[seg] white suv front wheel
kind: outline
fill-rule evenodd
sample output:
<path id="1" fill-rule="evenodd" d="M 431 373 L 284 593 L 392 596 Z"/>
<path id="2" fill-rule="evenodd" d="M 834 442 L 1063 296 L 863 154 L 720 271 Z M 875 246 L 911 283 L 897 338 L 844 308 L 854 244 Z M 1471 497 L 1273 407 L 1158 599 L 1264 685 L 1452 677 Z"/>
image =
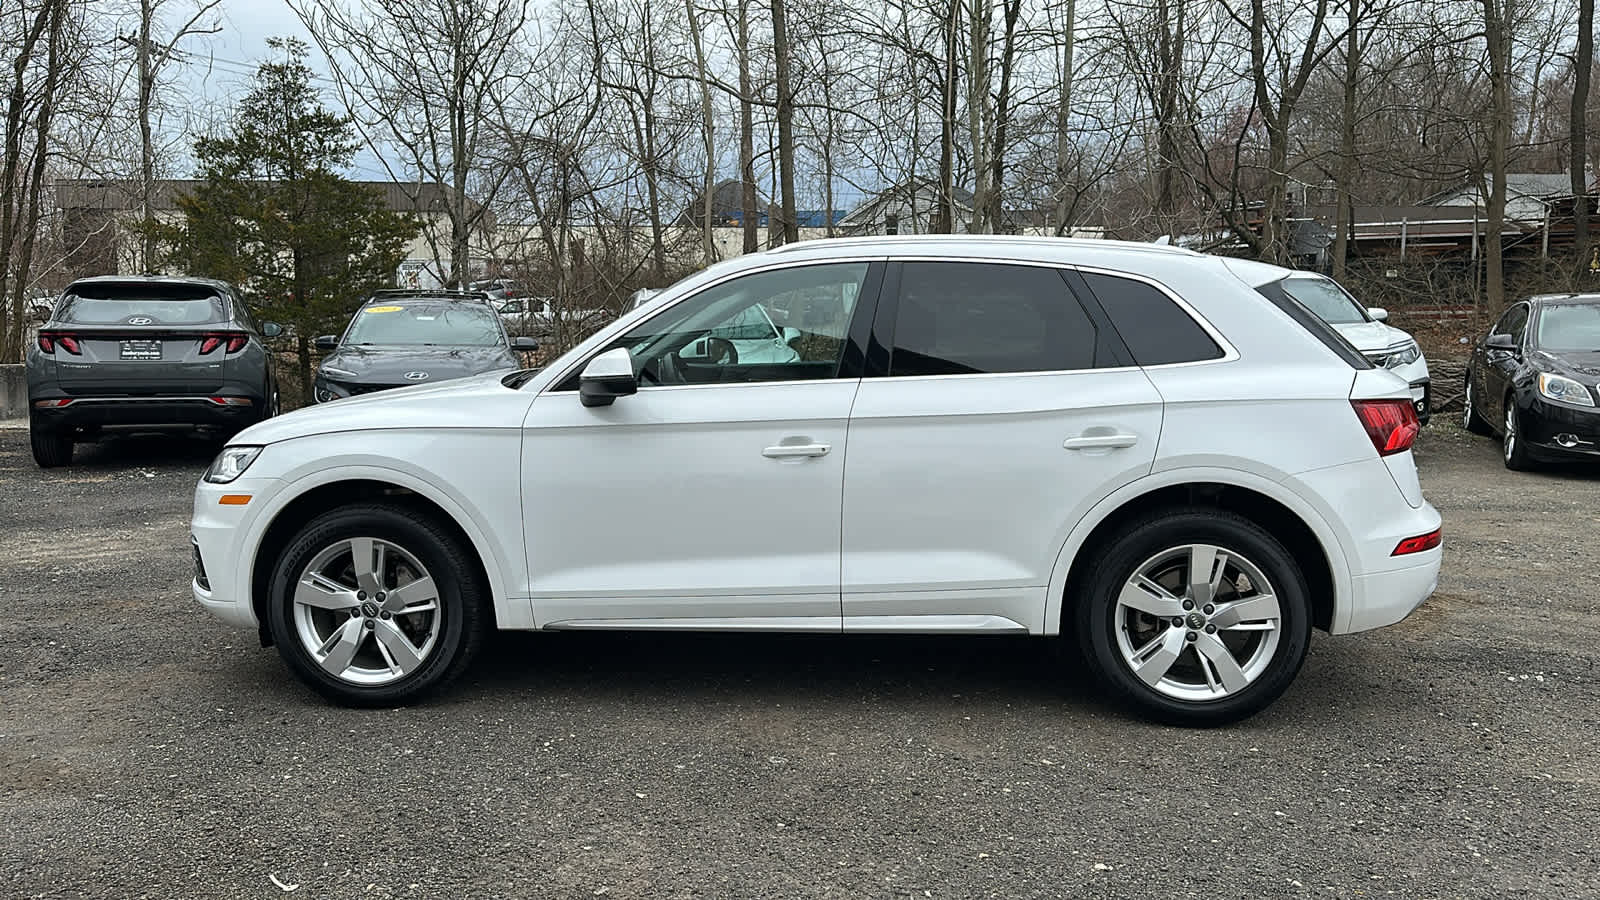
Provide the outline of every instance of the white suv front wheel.
<path id="1" fill-rule="evenodd" d="M 1306 653 L 1311 625 L 1307 590 L 1302 573 L 1291 555 L 1266 530 L 1243 518 L 1217 509 L 1192 508 L 1167 511 L 1131 524 L 1112 539 L 1079 607 L 1079 638 L 1088 661 L 1112 691 L 1154 719 L 1182 725 L 1218 725 L 1240 720 L 1262 709 L 1285 691 L 1298 671 Z"/>
<path id="2" fill-rule="evenodd" d="M 481 579 L 470 551 L 457 536 L 420 510 L 388 502 L 344 506 L 317 517 L 306 524 L 280 555 L 271 583 L 267 621 L 274 641 L 286 663 L 307 684 L 334 702 L 354 706 L 396 706 L 406 704 L 456 678 L 475 654 L 489 625 Z"/>

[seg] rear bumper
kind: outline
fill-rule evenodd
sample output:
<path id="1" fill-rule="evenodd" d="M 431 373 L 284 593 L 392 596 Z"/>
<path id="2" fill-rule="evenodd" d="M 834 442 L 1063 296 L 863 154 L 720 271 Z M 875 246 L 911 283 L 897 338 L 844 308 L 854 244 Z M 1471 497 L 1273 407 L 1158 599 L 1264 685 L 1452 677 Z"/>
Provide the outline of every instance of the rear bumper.
<path id="1" fill-rule="evenodd" d="M 209 397 L 195 396 L 87 397 L 46 396 L 30 397 L 30 412 L 34 423 L 49 428 L 132 425 L 156 426 L 171 425 L 242 427 L 260 420 L 266 411 L 262 398 L 240 393 L 219 394 L 215 397 L 250 401 L 246 404 L 222 404 Z M 41 408 L 38 402 L 71 399 L 68 406 Z"/>

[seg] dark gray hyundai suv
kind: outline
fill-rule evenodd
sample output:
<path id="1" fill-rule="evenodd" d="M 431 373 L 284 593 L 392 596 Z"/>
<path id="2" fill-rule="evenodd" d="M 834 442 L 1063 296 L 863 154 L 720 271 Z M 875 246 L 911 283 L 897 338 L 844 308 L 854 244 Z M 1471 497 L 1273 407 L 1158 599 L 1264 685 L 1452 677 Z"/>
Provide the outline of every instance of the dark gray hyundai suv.
<path id="1" fill-rule="evenodd" d="M 68 465 L 75 442 L 95 440 L 106 426 L 211 426 L 229 434 L 277 413 L 278 392 L 273 362 L 263 339 L 282 333 L 277 323 L 257 324 L 230 285 L 212 280 L 151 276 L 104 276 L 73 281 L 57 304 L 26 358 L 32 452 L 41 468 Z"/>

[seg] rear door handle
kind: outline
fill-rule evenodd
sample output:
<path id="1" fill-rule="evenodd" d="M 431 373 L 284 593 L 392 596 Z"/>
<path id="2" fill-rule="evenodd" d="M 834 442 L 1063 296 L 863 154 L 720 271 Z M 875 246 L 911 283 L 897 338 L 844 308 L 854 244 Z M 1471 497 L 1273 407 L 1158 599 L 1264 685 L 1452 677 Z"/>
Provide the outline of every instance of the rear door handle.
<path id="1" fill-rule="evenodd" d="M 1087 435 L 1070 438 L 1064 441 L 1063 448 L 1071 450 L 1096 449 L 1109 449 L 1126 448 L 1134 446 L 1138 440 L 1138 436 L 1133 434 L 1114 433 L 1108 434 Z"/>
<path id="2" fill-rule="evenodd" d="M 827 454 L 831 448 L 829 444 L 782 444 L 765 448 L 762 452 L 763 457 L 773 459 L 785 459 L 811 457 L 821 457 Z"/>

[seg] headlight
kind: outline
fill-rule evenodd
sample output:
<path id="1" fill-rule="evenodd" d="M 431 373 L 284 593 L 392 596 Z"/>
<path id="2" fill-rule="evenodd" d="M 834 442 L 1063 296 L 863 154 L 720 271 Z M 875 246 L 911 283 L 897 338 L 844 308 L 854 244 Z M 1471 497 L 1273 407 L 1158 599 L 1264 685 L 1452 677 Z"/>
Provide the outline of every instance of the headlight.
<path id="1" fill-rule="evenodd" d="M 1386 362 L 1386 367 L 1394 368 L 1416 362 L 1421 356 L 1420 348 L 1414 340 L 1395 349 L 1390 353 Z"/>
<path id="2" fill-rule="evenodd" d="M 1539 373 L 1538 378 L 1539 393 L 1546 398 L 1571 405 L 1594 407 L 1595 403 L 1588 389 L 1574 380 L 1556 374 Z"/>
<path id="3" fill-rule="evenodd" d="M 357 373 L 332 366 L 324 365 L 321 370 L 330 375 L 351 378 L 357 377 Z"/>
<path id="4" fill-rule="evenodd" d="M 216 484 L 225 484 L 234 481 L 250 466 L 264 448 L 257 446 L 230 446 L 224 448 L 205 473 L 204 481 Z"/>

